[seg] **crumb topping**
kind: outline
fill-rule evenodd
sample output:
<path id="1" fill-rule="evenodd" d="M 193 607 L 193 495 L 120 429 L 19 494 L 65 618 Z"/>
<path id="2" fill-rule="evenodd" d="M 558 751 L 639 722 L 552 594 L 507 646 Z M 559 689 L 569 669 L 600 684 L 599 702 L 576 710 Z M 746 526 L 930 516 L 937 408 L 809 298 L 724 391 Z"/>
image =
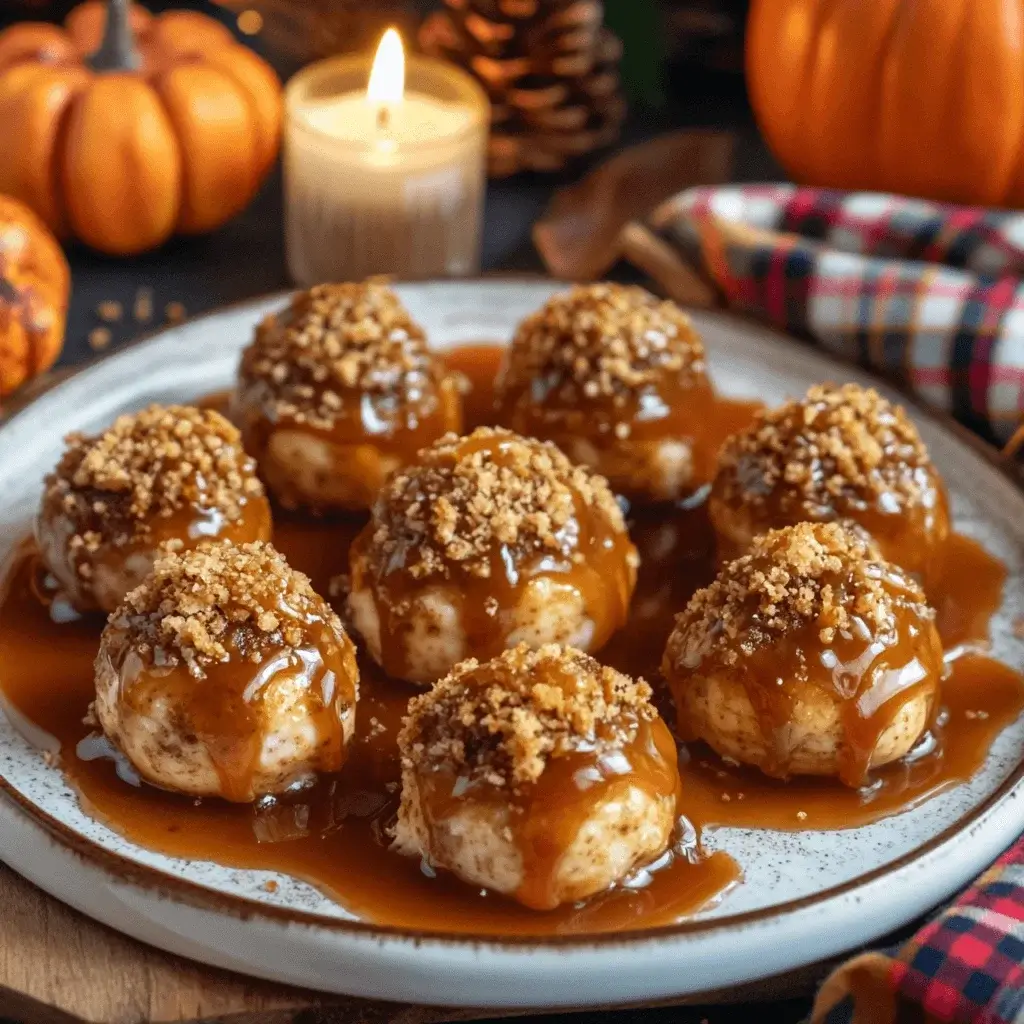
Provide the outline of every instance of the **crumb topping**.
<path id="1" fill-rule="evenodd" d="M 146 581 L 128 594 L 119 608 L 111 616 L 104 633 L 104 644 L 112 633 L 119 634 L 147 662 L 170 666 L 184 663 L 191 674 L 201 679 L 209 666 L 238 656 L 258 665 L 269 650 L 285 647 L 296 649 L 315 642 L 325 628 L 336 643 L 348 642 L 342 623 L 301 572 L 294 570 L 270 544 L 262 542 L 240 545 L 222 542 L 203 544 L 199 549 L 178 553 L 166 547 Z"/>
<path id="2" fill-rule="evenodd" d="M 94 553 L 104 542 L 119 546 L 148 537 L 155 517 L 168 518 L 188 508 L 219 512 L 229 522 L 240 520 L 247 502 L 264 497 L 254 461 L 244 452 L 239 431 L 217 411 L 186 406 L 152 406 L 136 414 L 120 416 L 109 429 L 99 436 L 72 434 L 65 439 L 66 449 L 54 472 L 45 479 L 44 506 L 49 512 L 66 514 L 76 529 L 69 546 Z"/>
<path id="3" fill-rule="evenodd" d="M 601 283 L 576 287 L 554 297 L 520 324 L 512 344 L 499 387 L 506 395 L 532 391 L 542 385 L 547 393 L 569 404 L 585 399 L 607 399 L 621 404 L 669 378 L 691 385 L 704 371 L 704 348 L 688 316 L 671 301 L 659 300 L 641 287 Z"/>
<path id="4" fill-rule="evenodd" d="M 460 663 L 428 692 L 412 700 L 398 740 L 404 768 L 414 770 L 446 770 L 500 787 L 515 787 L 536 782 L 550 760 L 581 750 L 619 749 L 634 738 L 638 722 L 655 718 L 650 686 L 641 678 L 636 681 L 573 648 L 551 644 L 534 651 L 522 644 L 483 664 L 473 659 Z"/>
<path id="5" fill-rule="evenodd" d="M 269 315 L 256 329 L 254 341 L 243 353 L 240 372 L 243 385 L 262 385 L 274 415 L 328 430 L 344 414 L 354 392 L 365 393 L 383 400 L 412 405 L 434 402 L 442 373 L 441 365 L 429 351 L 423 329 L 413 321 L 395 293 L 382 282 L 373 280 L 362 283 L 324 284 L 295 295 L 285 313 Z"/>
<path id="6" fill-rule="evenodd" d="M 394 474 L 384 486 L 373 511 L 370 554 L 382 575 L 398 565 L 416 579 L 434 575 L 448 576 L 453 566 L 479 578 L 490 578 L 502 548 L 516 557 L 548 552 L 582 562 L 580 517 L 589 514 L 584 530 L 601 535 L 626 534 L 622 511 L 604 478 L 572 463 L 552 444 L 524 438 L 504 429 L 483 427 L 462 438 L 450 433 L 419 453 L 417 462 Z"/>
<path id="7" fill-rule="evenodd" d="M 885 399 L 877 391 L 850 384 L 839 386 L 824 384 L 812 387 L 803 399 L 760 413 L 751 427 L 727 440 L 720 455 L 716 489 L 726 500 L 741 500 L 764 506 L 770 499 L 798 507 L 816 519 L 839 503 L 850 503 L 857 507 L 881 507 L 883 512 L 897 512 L 899 508 L 922 504 L 934 487 L 930 460 L 919 434 L 903 409 Z"/>
<path id="8" fill-rule="evenodd" d="M 756 537 L 750 553 L 726 565 L 711 585 L 696 592 L 677 620 L 665 654 L 666 669 L 681 671 L 695 668 L 708 658 L 731 667 L 798 630 L 814 629 L 820 644 L 829 645 L 842 636 L 870 637 L 888 646 L 898 640 L 898 614 L 907 609 L 924 621 L 935 617 L 919 585 L 899 568 L 880 559 L 870 541 L 836 523 L 822 524 L 802 523 Z"/>

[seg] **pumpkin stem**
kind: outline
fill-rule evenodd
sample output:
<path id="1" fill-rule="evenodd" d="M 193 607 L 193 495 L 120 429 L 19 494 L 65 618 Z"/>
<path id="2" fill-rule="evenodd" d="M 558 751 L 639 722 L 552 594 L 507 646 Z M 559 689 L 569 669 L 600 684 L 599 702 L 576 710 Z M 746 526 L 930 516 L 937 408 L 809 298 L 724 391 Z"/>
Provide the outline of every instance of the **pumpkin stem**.
<path id="1" fill-rule="evenodd" d="M 140 61 L 130 23 L 129 12 L 130 0 L 108 0 L 107 19 L 103 38 L 99 47 L 87 60 L 88 65 L 95 71 L 126 71 L 139 69 Z"/>

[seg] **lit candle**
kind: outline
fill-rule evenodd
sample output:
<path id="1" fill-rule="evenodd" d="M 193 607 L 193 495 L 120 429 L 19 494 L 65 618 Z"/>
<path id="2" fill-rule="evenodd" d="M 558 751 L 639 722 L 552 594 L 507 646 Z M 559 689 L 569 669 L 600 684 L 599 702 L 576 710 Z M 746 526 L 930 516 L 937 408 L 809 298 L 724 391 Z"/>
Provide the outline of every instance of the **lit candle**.
<path id="1" fill-rule="evenodd" d="M 362 57 L 331 58 L 307 68 L 292 79 L 286 91 L 287 125 L 285 152 L 285 224 L 288 265 L 295 282 L 305 286 L 326 281 L 355 280 L 379 272 L 411 277 L 467 274 L 478 271 L 488 108 L 487 98 L 474 80 L 452 65 L 416 56 L 406 61 L 399 33 L 390 28 L 383 36 L 372 65 Z"/>

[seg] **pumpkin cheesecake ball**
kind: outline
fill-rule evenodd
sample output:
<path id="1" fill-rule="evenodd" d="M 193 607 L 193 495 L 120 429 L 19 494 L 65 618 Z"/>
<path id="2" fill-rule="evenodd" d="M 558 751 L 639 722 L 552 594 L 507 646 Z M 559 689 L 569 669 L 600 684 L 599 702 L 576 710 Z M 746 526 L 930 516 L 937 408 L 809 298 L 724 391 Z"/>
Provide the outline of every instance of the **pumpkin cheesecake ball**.
<path id="1" fill-rule="evenodd" d="M 553 441 L 573 460 L 601 472 L 617 492 L 639 501 L 678 499 L 711 476 L 710 457 L 701 444 L 714 396 L 705 372 L 704 348 L 688 317 L 672 302 L 659 300 L 642 288 L 604 283 L 577 287 L 555 297 L 521 324 L 513 340 L 498 381 L 498 401 L 502 423 L 521 433 Z"/>
<path id="2" fill-rule="evenodd" d="M 310 783 L 321 772 L 336 772 L 343 765 L 355 724 L 358 678 L 355 650 L 340 621 L 304 575 L 292 569 L 269 544 L 212 543 L 199 550 L 161 555 L 150 578 L 128 595 L 106 625 L 95 664 L 96 686 L 95 715 L 107 737 L 128 759 L 143 779 L 164 789 L 244 803 Z"/>
<path id="3" fill-rule="evenodd" d="M 849 521 L 861 526 L 874 540 L 885 557 L 926 580 L 940 568 L 939 551 L 950 530 L 946 492 L 916 429 L 904 410 L 872 390 L 851 383 L 840 387 L 828 384 L 813 386 L 804 398 L 760 414 L 750 428 L 731 437 L 723 447 L 708 507 L 724 559 L 746 552 L 756 534 L 804 521 Z"/>
<path id="4" fill-rule="evenodd" d="M 651 690 L 643 680 L 634 681 L 577 650 L 551 645 L 533 652 L 523 644 L 482 665 L 474 660 L 462 663 L 428 692 L 412 701 L 399 738 L 403 772 L 401 805 L 394 833 L 396 850 L 453 873 L 468 884 L 511 896 L 531 909 L 546 910 L 600 893 L 664 852 L 669 844 L 676 819 L 679 784 L 676 745 L 650 702 Z"/>
<path id="5" fill-rule="evenodd" d="M 98 609 L 108 613 L 149 574 L 161 544 L 171 543 L 181 549 L 193 548 L 208 538 L 244 542 L 268 539 L 271 531 L 270 510 L 253 460 L 244 452 L 238 430 L 217 412 L 190 407 L 154 405 L 136 414 L 120 416 L 108 430 L 97 436 L 69 435 L 63 457 L 47 479 L 34 530 L 43 561 L 73 605 L 80 611 Z"/>
<path id="6" fill-rule="evenodd" d="M 253 343 L 243 353 L 232 413 L 271 493 L 285 507 L 319 511 L 368 509 L 388 474 L 411 460 L 420 447 L 461 426 L 461 399 L 455 377 L 447 373 L 441 360 L 429 351 L 423 331 L 410 317 L 392 290 L 380 282 L 321 285 L 297 294 L 283 313 L 271 315 L 258 326 Z"/>
<path id="7" fill-rule="evenodd" d="M 370 521 L 353 544 L 350 555 L 349 614 L 372 656 L 391 676 L 417 683 L 431 683 L 467 657 L 489 658 L 521 642 L 535 648 L 551 642 L 567 643 L 588 651 L 598 650 L 624 622 L 636 579 L 638 558 L 626 530 L 622 512 L 604 479 L 574 465 L 554 446 L 498 429 L 481 428 L 466 437 L 447 436 L 421 452 L 414 464 L 390 477 L 374 507 Z"/>
<path id="8" fill-rule="evenodd" d="M 684 740 L 704 740 L 722 756 L 757 767 L 769 775 L 783 778 L 795 775 L 837 776 L 850 787 L 863 784 L 869 769 L 895 761 L 912 751 L 933 720 L 944 670 L 943 652 L 931 610 L 918 583 L 901 568 L 883 560 L 862 538 L 838 525 L 804 523 L 755 538 L 750 553 L 726 565 L 711 586 L 697 592 L 677 620 L 664 656 L 663 671 L 675 699 L 679 736 Z"/>

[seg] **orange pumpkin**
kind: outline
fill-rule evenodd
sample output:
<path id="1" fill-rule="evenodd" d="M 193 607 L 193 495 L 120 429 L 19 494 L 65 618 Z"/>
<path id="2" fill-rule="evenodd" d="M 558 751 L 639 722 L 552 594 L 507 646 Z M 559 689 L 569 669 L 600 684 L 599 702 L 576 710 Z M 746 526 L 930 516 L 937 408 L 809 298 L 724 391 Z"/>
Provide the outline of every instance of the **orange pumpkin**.
<path id="1" fill-rule="evenodd" d="M 1020 51 L 1024 32 L 1024 0 L 752 0 L 747 37 L 747 68 L 751 98 L 764 136 L 780 161 L 797 181 L 813 185 L 895 192 L 949 201 L 1015 207 L 1024 204 L 1024 63 Z"/>
<path id="2" fill-rule="evenodd" d="M 34 376 L 50 368 L 61 352 L 70 290 L 70 271 L 59 244 L 36 215 L 24 205 L 9 197 L 0 195 L 0 395 L 6 395 Z"/>
<path id="3" fill-rule="evenodd" d="M 250 202 L 277 155 L 281 121 L 281 87 L 272 69 L 215 20 L 195 12 L 171 10 L 157 17 L 127 0 L 90 0 L 71 11 L 62 28 L 38 23 L 20 23 L 0 33 L 0 119 L 7 141 L 0 149 L 0 190 L 26 202 L 60 237 L 73 237 L 111 254 L 133 254 L 159 245 L 174 233 L 202 233 L 220 226 Z"/>

